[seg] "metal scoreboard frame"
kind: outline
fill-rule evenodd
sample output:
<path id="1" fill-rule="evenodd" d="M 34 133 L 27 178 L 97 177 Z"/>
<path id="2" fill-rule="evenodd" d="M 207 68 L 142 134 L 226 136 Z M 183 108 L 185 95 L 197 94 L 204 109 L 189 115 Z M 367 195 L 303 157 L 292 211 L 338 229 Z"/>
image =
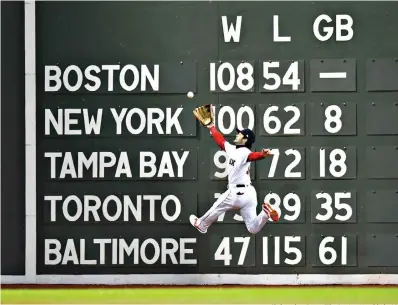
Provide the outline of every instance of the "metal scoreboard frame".
<path id="1" fill-rule="evenodd" d="M 398 199 L 398 42 L 388 38 L 398 29 L 398 12 L 391 2 L 365 3 L 356 2 L 342 3 L 337 11 L 332 2 L 297 3 L 277 2 L 215 2 L 169 3 L 156 7 L 144 2 L 97 3 L 99 12 L 114 12 L 107 17 L 118 31 L 111 35 L 104 25 L 93 17 L 89 28 L 85 17 L 94 9 L 90 4 L 25 1 L 25 137 L 25 211 L 25 275 L 2 275 L 1 283 L 76 284 L 132 284 L 199 285 L 235 284 L 255 285 L 398 284 Z M 250 173 L 260 202 L 268 201 L 282 214 L 279 223 L 269 223 L 256 235 L 249 234 L 238 211 L 230 211 L 220 216 L 204 236 L 189 225 L 189 214 L 204 213 L 226 187 L 225 155 L 217 148 L 207 130 L 199 127 L 191 113 L 195 105 L 214 104 L 216 127 L 229 141 L 237 128 L 252 128 L 257 136 L 254 149 L 271 148 L 274 156 L 253 164 Z M 93 71 L 100 73 L 106 64 L 107 71 L 119 71 L 124 76 L 106 83 L 103 76 L 96 79 L 87 77 Z M 74 72 L 78 77 L 55 78 L 66 71 Z M 75 87 L 68 82 L 79 82 L 79 74 L 89 80 Z M 134 44 L 141 34 L 148 37 L 139 47 Z M 53 22 L 49 16 L 57 10 L 61 18 Z M 203 27 L 186 28 L 187 22 L 200 23 Z M 65 20 L 75 20 L 74 24 L 65 32 Z M 196 40 L 191 35 L 203 32 L 209 35 Z M 89 119 L 82 123 L 71 116 L 80 115 Z M 190 90 L 196 95 L 192 100 L 185 96 Z M 126 72 L 141 76 L 141 83 Z M 76 49 L 66 53 L 68 43 Z M 149 29 L 144 35 L 137 27 Z M 162 27 L 150 22 L 154 17 Z M 79 16 L 73 14 L 80 4 Z M 156 46 L 149 49 L 148 40 Z"/>

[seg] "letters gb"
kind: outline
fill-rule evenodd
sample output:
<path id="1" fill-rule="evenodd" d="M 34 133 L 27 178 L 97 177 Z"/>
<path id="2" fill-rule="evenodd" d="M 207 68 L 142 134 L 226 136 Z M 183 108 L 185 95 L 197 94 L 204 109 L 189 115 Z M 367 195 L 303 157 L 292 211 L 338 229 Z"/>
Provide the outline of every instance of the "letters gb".
<path id="1" fill-rule="evenodd" d="M 339 14 L 335 16 L 335 27 L 331 26 L 327 26 L 324 24 L 329 24 L 334 21 L 329 15 L 323 14 L 318 16 L 315 20 L 313 24 L 313 32 L 316 38 L 320 41 L 329 41 L 335 31 L 336 38 L 335 36 L 336 41 L 350 41 L 353 37 L 354 33 L 353 28 L 353 20 L 351 16 L 346 14 Z"/>

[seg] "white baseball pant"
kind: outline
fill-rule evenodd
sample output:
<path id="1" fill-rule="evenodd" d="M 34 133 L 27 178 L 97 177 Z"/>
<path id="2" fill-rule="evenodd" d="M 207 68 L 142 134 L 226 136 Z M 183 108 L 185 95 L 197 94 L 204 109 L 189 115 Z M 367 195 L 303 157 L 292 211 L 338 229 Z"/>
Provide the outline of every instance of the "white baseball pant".
<path id="1" fill-rule="evenodd" d="M 227 190 L 222 194 L 213 205 L 203 216 L 198 219 L 198 228 L 204 233 L 206 233 L 209 226 L 223 213 L 230 210 L 239 210 L 248 231 L 252 234 L 257 234 L 263 227 L 269 219 L 268 215 L 262 210 L 258 215 L 256 214 L 257 198 L 257 193 L 254 187 L 251 185 L 244 187 L 236 187 L 236 185 L 229 185 Z"/>

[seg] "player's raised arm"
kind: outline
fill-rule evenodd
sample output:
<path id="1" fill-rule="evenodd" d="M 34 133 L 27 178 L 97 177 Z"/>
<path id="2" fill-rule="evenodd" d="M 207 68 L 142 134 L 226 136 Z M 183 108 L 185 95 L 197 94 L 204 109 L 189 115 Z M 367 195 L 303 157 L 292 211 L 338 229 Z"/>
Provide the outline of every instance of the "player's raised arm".
<path id="1" fill-rule="evenodd" d="M 225 151 L 225 143 L 226 141 L 222 134 L 219 132 L 213 124 L 207 126 L 210 130 L 212 134 L 214 140 L 221 149 Z"/>
<path id="2" fill-rule="evenodd" d="M 247 161 L 250 162 L 259 160 L 263 159 L 268 156 L 270 156 L 273 154 L 267 149 L 263 149 L 259 152 L 251 152 L 248 156 L 248 157 Z"/>

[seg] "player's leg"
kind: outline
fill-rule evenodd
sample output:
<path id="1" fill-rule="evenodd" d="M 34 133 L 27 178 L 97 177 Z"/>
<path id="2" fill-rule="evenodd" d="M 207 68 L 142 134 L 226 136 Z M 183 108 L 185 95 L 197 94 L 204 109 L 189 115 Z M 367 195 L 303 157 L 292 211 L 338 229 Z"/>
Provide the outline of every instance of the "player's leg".
<path id="1" fill-rule="evenodd" d="M 233 192 L 228 190 L 222 194 L 215 202 L 209 210 L 200 218 L 194 215 L 190 215 L 190 222 L 198 231 L 202 233 L 206 233 L 208 228 L 212 223 L 216 221 L 219 216 L 232 208 L 233 196 Z"/>
<path id="2" fill-rule="evenodd" d="M 248 231 L 252 234 L 256 234 L 262 229 L 269 219 L 269 214 L 267 214 L 263 208 L 261 212 L 257 215 L 256 210 L 256 204 L 255 202 L 252 204 L 248 204 L 241 208 L 240 213 L 244 221 Z"/>
<path id="3" fill-rule="evenodd" d="M 257 234 L 264 226 L 268 221 L 271 216 L 275 212 L 272 208 L 268 203 L 263 203 L 261 212 L 257 215 L 256 209 L 257 203 L 257 194 L 255 189 L 252 187 L 248 189 L 247 196 L 245 196 L 245 203 L 242 207 L 240 211 L 242 217 L 246 225 L 248 231 L 252 234 Z M 278 221 L 274 216 L 273 219 L 274 221 Z"/>

